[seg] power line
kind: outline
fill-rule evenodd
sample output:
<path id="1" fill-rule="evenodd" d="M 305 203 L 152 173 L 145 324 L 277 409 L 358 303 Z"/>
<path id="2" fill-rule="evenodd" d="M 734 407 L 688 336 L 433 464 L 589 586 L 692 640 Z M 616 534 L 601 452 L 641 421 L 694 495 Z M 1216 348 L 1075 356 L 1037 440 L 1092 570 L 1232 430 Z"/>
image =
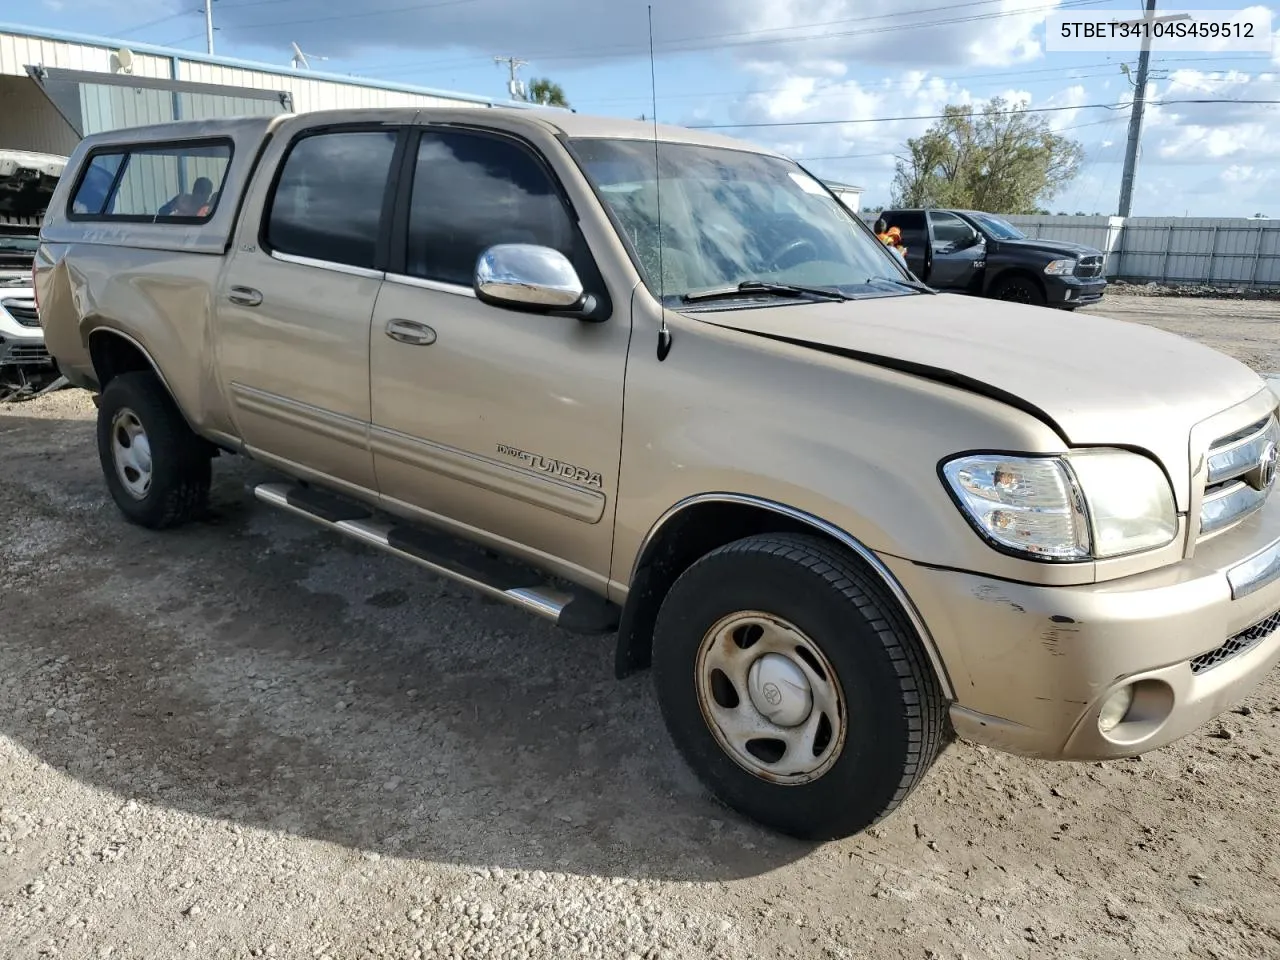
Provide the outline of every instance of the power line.
<path id="1" fill-rule="evenodd" d="M 236 24 L 237 29 L 254 29 L 272 27 L 301 25 L 359 19 L 366 19 L 371 17 L 470 4 L 481 0 L 440 0 L 440 2 L 418 3 L 412 5 L 393 8 L 378 8 L 363 10 L 359 12 L 321 17 L 312 17 L 282 21 Z M 245 3 L 244 6 L 257 5 Z"/>
<path id="2" fill-rule="evenodd" d="M 303 2 L 303 0 L 241 0 L 241 2 L 223 2 L 219 0 L 219 9 L 225 10 L 226 9 L 256 7 L 271 5 L 282 3 L 299 2 Z"/>
<path id="3" fill-rule="evenodd" d="M 184 10 L 132 27 L 119 31 L 118 35 L 123 38 L 128 34 L 139 32 L 166 23 L 170 21 L 202 12 L 193 7 L 191 10 Z"/>
<path id="4" fill-rule="evenodd" d="M 962 83 L 977 79 L 1000 78 L 1007 82 L 1012 79 L 1020 80 L 1023 75 L 1043 73 L 1062 74 L 1065 70 L 1084 69 L 1100 66 L 1115 66 L 1111 63 L 1099 63 L 1070 68 L 1058 67 L 1019 71 L 1016 77 L 1011 77 L 1009 71 L 958 76 L 927 75 L 919 79 L 906 78 L 858 85 L 861 92 L 874 93 L 889 88 L 920 85 L 936 80 L 948 83 Z M 745 90 L 676 94 L 659 98 L 666 101 L 677 100 L 722 98 L 740 98 L 765 94 L 793 92 L 790 86 Z M 641 100 L 648 101 L 649 97 L 614 97 L 616 98 L 587 99 L 582 102 L 599 104 L 632 102 Z M 1111 72 L 1077 75 L 1066 77 L 1071 80 L 1110 76 Z M 827 91 L 814 93 L 814 97 L 843 94 L 845 90 L 834 88 Z M 1052 76 L 1031 83 L 1056 82 L 1059 76 Z"/>
<path id="5" fill-rule="evenodd" d="M 874 21 L 939 12 L 949 12 L 967 7 L 984 6 L 1004 2 L 1004 0 L 972 0 L 968 2 L 908 10 L 903 10 L 882 14 L 843 18 L 832 20 L 730 33 L 695 36 L 666 41 L 672 43 L 707 40 L 717 40 L 759 36 L 764 34 L 824 27 L 846 24 L 860 24 Z M 1061 4 L 973 15 L 959 20 L 997 19 L 1029 12 L 1036 12 L 1044 10 L 1096 5 L 1110 0 L 1067 0 Z M 892 26 L 893 30 L 914 27 L 926 27 L 953 21 L 944 20 Z M 824 35 L 778 38 L 776 42 L 788 42 L 792 40 L 825 39 L 829 34 Z"/>
<path id="6" fill-rule="evenodd" d="M 869 20 L 883 19 L 886 15 L 794 25 L 786 28 L 768 28 L 761 30 L 678 38 L 657 43 L 661 53 L 674 54 L 704 50 L 828 40 L 975 22 L 989 21 L 1040 12 L 1098 5 L 1112 0 L 1067 0 L 1060 4 L 1043 5 L 928 21 L 881 25 L 873 28 L 782 37 L 771 37 L 727 43 L 721 41 L 753 36 L 782 29 L 800 30 L 842 23 L 862 23 Z M 553 62 L 586 59 L 605 59 L 643 54 L 647 47 L 630 43 L 583 47 L 561 53 L 530 54 L 528 59 Z M 398 71 L 402 73 L 433 71 L 451 66 L 468 64 L 485 57 L 466 57 L 437 63 L 421 69 Z M 954 9 L 986 2 L 979 0 L 977 3 L 953 5 L 949 7 L 928 9 Z M 922 11 L 899 11 L 904 16 Z M 609 56 L 601 57 L 606 51 L 616 51 Z M 689 46 L 674 46 L 678 44 L 694 44 Z"/>
<path id="7" fill-rule="evenodd" d="M 235 23 L 238 29 L 252 29 L 302 25 L 368 18 L 376 16 L 471 4 L 481 0 L 437 0 L 437 2 L 419 3 L 401 7 L 364 10 L 359 12 L 320 17 L 311 17 L 289 20 L 253 23 Z M 138 32 L 186 16 L 205 12 L 194 8 L 189 11 L 182 11 L 121 31 L 119 35 Z M 224 5 L 219 3 L 218 10 L 256 7 L 268 2 L 285 2 L 285 0 L 254 0 Z"/>
<path id="8" fill-rule="evenodd" d="M 993 78 L 1004 84 L 1015 83 L 1019 86 L 1026 86 L 1063 81 L 1074 81 L 1112 76 L 1114 71 L 1075 73 L 1071 71 L 1103 67 L 1116 67 L 1116 62 L 1101 62 L 1070 67 L 1057 67 L 1037 69 L 949 76 L 927 75 L 919 79 L 905 78 L 857 85 L 860 92 L 870 94 L 900 87 L 922 86 L 932 81 L 961 84 L 975 80 Z M 782 86 L 748 90 L 699 92 L 669 95 L 658 98 L 663 101 L 706 99 L 740 99 L 751 96 L 793 92 L 793 87 Z M 1240 84 L 1269 84 L 1280 83 L 1280 69 L 1275 77 L 1266 80 L 1247 73 L 1237 77 L 1200 77 L 1194 82 Z M 648 101 L 650 97 L 635 97 L 585 98 L 580 104 L 599 105 Z M 815 100 L 845 95 L 848 91 L 838 85 L 831 88 L 812 92 L 808 96 Z M 1040 79 L 1024 80 L 1025 75 L 1051 74 Z"/>
<path id="9" fill-rule="evenodd" d="M 888 156 L 896 156 L 897 151 L 882 151 L 871 153 L 845 154 L 828 155 L 812 157 L 804 156 L 791 157 L 798 162 L 807 163 L 841 160 L 876 158 Z M 1114 124 L 1118 118 L 1113 116 L 1102 120 L 1082 123 L 1060 128 L 1052 132 L 1060 134 L 1079 129 L 1106 124 Z"/>
<path id="10" fill-rule="evenodd" d="M 839 125 L 859 123 L 945 119 L 949 114 L 940 114 L 887 117 L 793 121 L 756 122 L 732 124 L 713 124 L 689 125 L 693 129 L 739 129 Z M 988 116 L 1000 116 L 1021 113 L 1044 113 L 1086 109 L 1108 109 L 1113 110 L 1122 108 L 1113 104 L 1085 104 L 1085 105 L 1011 109 L 1003 111 L 995 111 L 982 114 Z"/>
<path id="11" fill-rule="evenodd" d="M 858 118 L 796 121 L 783 121 L 719 124 L 707 124 L 689 125 L 691 129 L 739 129 L 837 125 L 902 121 L 945 119 L 949 114 L 934 114 L 891 117 Z M 1118 110 L 1127 108 L 1132 104 L 1104 104 L 1096 103 L 1070 106 L 1028 107 L 1000 111 L 982 112 L 981 116 L 1001 116 L 1022 113 L 1046 113 L 1090 109 Z M 1181 98 L 1172 100 L 1155 100 L 1147 101 L 1150 105 L 1165 106 L 1187 104 L 1219 104 L 1223 103 L 1254 104 L 1280 104 L 1280 99 Z"/>

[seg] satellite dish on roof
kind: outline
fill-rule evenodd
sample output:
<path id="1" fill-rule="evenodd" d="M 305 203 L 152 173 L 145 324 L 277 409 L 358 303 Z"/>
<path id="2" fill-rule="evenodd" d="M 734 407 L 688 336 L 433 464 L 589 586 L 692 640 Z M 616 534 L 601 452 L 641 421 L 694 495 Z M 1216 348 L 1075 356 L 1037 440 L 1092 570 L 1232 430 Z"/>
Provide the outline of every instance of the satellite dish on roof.
<path id="1" fill-rule="evenodd" d="M 122 47 L 114 55 L 120 72 L 128 74 L 132 72 L 134 61 L 134 55 L 128 48 Z"/>

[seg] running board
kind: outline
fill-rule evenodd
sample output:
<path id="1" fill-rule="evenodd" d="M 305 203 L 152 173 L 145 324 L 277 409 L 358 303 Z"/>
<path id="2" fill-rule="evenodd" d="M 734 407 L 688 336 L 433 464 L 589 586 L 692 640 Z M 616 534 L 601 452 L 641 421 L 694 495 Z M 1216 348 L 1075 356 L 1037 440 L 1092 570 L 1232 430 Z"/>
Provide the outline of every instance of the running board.
<path id="1" fill-rule="evenodd" d="M 312 487 L 285 483 L 265 483 L 253 487 L 254 496 L 262 502 L 297 515 L 387 553 L 415 563 L 436 574 L 466 585 L 488 596 L 525 609 L 570 631 L 581 633 L 606 633 L 618 628 L 619 607 L 588 592 L 537 584 L 531 570 L 454 537 L 377 516 L 371 509 L 359 503 Z"/>

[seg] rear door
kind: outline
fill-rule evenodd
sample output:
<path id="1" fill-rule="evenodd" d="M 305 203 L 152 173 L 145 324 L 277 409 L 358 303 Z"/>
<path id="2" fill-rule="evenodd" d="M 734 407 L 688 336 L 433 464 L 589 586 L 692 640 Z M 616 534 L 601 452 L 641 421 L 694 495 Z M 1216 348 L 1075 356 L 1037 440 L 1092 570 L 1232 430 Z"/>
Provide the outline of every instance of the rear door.
<path id="1" fill-rule="evenodd" d="M 305 128 L 270 147 L 261 168 L 269 173 L 254 187 L 244 206 L 247 212 L 220 287 L 218 305 L 218 369 L 239 435 L 253 454 L 291 470 L 358 491 L 377 491 L 368 439 L 370 417 L 369 328 L 384 273 L 394 165 L 406 129 L 403 125 L 380 123 Z"/>
<path id="2" fill-rule="evenodd" d="M 891 211 L 884 215 L 888 227 L 899 227 L 902 241 L 906 248 L 906 258 L 908 266 L 914 275 L 923 281 L 928 282 L 927 269 L 927 258 L 929 237 L 924 213 L 920 211 Z"/>
<path id="3" fill-rule="evenodd" d="M 966 221 L 956 214 L 944 211 L 930 211 L 928 215 L 931 237 L 932 257 L 928 282 L 938 289 L 971 289 L 974 285 L 985 256 L 985 246 L 981 241 L 981 235 Z"/>

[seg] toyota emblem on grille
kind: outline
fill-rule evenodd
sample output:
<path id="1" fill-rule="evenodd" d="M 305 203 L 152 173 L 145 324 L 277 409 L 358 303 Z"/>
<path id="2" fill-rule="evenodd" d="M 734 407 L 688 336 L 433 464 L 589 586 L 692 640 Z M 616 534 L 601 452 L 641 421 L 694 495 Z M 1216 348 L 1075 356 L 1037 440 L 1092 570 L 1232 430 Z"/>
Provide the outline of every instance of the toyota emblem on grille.
<path id="1" fill-rule="evenodd" d="M 1278 451 L 1276 443 L 1268 440 L 1261 453 L 1257 466 L 1254 471 L 1253 484 L 1258 490 L 1266 490 L 1270 488 L 1276 479 Z"/>

